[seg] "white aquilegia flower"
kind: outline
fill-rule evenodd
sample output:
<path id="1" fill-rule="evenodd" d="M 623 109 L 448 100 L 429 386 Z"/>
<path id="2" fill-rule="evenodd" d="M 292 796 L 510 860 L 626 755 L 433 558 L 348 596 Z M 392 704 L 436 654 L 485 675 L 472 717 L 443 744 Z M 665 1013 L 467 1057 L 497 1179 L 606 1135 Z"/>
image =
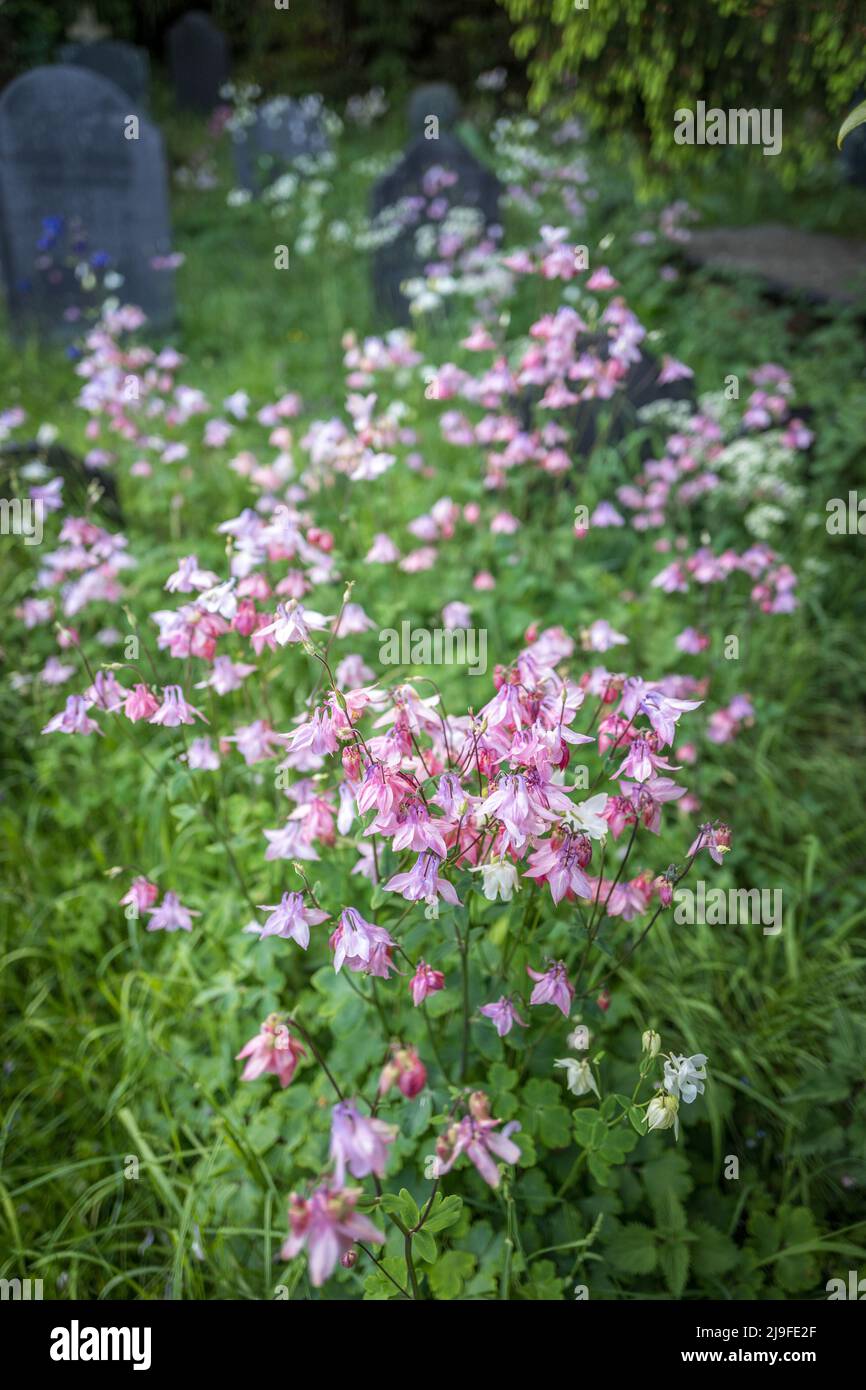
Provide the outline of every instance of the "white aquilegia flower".
<path id="1" fill-rule="evenodd" d="M 675 1139 L 678 1139 L 678 1114 L 679 1102 L 675 1095 L 667 1095 L 660 1093 L 651 1100 L 647 1108 L 646 1115 L 647 1132 L 673 1127 Z"/>
<path id="2" fill-rule="evenodd" d="M 670 1095 L 688 1104 L 692 1103 L 698 1094 L 703 1094 L 705 1089 L 703 1082 L 706 1077 L 706 1067 L 707 1057 L 703 1054 L 696 1054 L 690 1057 L 675 1054 L 671 1054 L 664 1062 L 664 1088 Z"/>
<path id="3" fill-rule="evenodd" d="M 483 890 L 485 898 L 491 902 L 501 898 L 505 903 L 511 900 L 515 891 L 519 891 L 518 872 L 516 867 L 511 861 L 496 860 L 474 869 L 471 872 L 481 872 L 483 881 Z"/>
<path id="4" fill-rule="evenodd" d="M 592 839 L 601 840 L 607 834 L 609 827 L 602 814 L 608 799 L 607 793 L 600 793 L 576 805 L 572 805 L 565 815 L 565 819 L 571 829 L 578 829 Z"/>
<path id="5" fill-rule="evenodd" d="M 554 1067 L 566 1069 L 567 1089 L 576 1096 L 585 1095 L 591 1091 L 600 1096 L 596 1080 L 587 1059 L 566 1058 L 554 1060 Z"/>

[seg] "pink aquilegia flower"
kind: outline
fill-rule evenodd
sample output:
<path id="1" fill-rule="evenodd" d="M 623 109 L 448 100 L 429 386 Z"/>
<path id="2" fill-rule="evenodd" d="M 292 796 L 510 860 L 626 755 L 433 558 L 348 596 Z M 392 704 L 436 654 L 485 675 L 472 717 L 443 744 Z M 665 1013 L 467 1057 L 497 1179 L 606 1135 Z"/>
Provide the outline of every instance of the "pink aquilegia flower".
<path id="1" fill-rule="evenodd" d="M 546 841 L 529 858 L 530 867 L 524 876 L 547 882 L 554 902 L 558 904 L 567 892 L 588 900 L 592 897 L 592 890 L 589 880 L 583 871 L 590 861 L 592 853 L 591 841 L 586 835 L 566 833 L 560 842 Z"/>
<path id="2" fill-rule="evenodd" d="M 732 837 L 730 827 L 723 823 L 719 822 L 714 825 L 710 823 L 706 823 L 701 826 L 699 833 L 688 850 L 689 859 L 703 849 L 707 849 L 714 862 L 718 865 L 722 864 L 724 855 L 730 851 Z"/>
<path id="3" fill-rule="evenodd" d="M 508 1136 L 521 1128 L 515 1120 L 507 1124 L 501 1133 L 495 1133 L 496 1127 L 503 1122 L 490 1118 L 489 1101 L 485 1093 L 476 1090 L 469 1098 L 469 1113 L 458 1122 L 451 1124 L 446 1132 L 437 1139 L 435 1177 L 441 1177 L 451 1169 L 459 1156 L 465 1152 L 483 1179 L 493 1188 L 498 1187 L 501 1178 L 495 1159 L 510 1164 L 518 1163 L 522 1152 Z"/>
<path id="4" fill-rule="evenodd" d="M 259 1033 L 249 1040 L 237 1055 L 235 1060 L 246 1060 L 246 1065 L 241 1076 L 242 1081 L 253 1081 L 268 1072 L 276 1074 L 283 1089 L 291 1083 L 300 1057 L 306 1055 L 306 1051 L 292 1035 L 278 1015 L 273 1013 L 262 1023 Z"/>
<path id="5" fill-rule="evenodd" d="M 431 904 L 437 901 L 437 895 L 442 897 L 444 901 L 452 905 L 460 905 L 460 901 L 454 888 L 448 881 L 439 876 L 437 872 L 441 857 L 430 851 L 420 853 L 411 871 L 394 875 L 384 886 L 386 891 L 399 892 L 407 901 L 417 901 L 424 899 Z"/>
<path id="6" fill-rule="evenodd" d="M 151 919 L 147 927 L 147 931 L 165 930 L 171 932 L 178 930 L 192 931 L 192 917 L 202 915 L 198 912 L 188 909 L 181 904 L 176 894 L 172 892 L 166 892 L 162 902 L 157 908 L 149 908 L 147 912 Z"/>
<path id="7" fill-rule="evenodd" d="M 104 736 L 96 721 L 86 714 L 91 702 L 84 696 L 72 695 L 67 698 L 64 710 L 52 717 L 42 729 L 43 734 L 58 732 L 85 735 L 96 733 Z"/>
<path id="8" fill-rule="evenodd" d="M 500 1037 L 506 1036 L 515 1024 L 524 1027 L 528 1026 L 518 1013 L 512 1001 L 502 995 L 498 1001 L 481 1006 L 479 1012 L 493 1022 L 497 1032 Z"/>
<path id="9" fill-rule="evenodd" d="M 370 1244 L 383 1244 L 386 1238 L 367 1217 L 355 1211 L 356 1202 L 362 1194 L 360 1189 L 339 1188 L 325 1184 L 315 1190 L 309 1198 L 302 1198 L 293 1193 L 289 1200 L 289 1215 L 290 1233 L 281 1250 L 281 1259 L 292 1260 L 305 1245 L 308 1252 L 310 1282 L 315 1287 L 320 1287 L 333 1271 L 336 1265 L 352 1248 L 356 1241 L 364 1241 Z"/>
<path id="10" fill-rule="evenodd" d="M 159 895 L 159 887 L 142 876 L 134 878 L 126 893 L 120 900 L 120 905 L 134 906 L 137 912 L 140 913 L 150 908 L 156 901 Z"/>
<path id="11" fill-rule="evenodd" d="M 182 760 L 186 760 L 190 770 L 204 770 L 213 771 L 218 770 L 221 764 L 219 754 L 213 746 L 209 737 L 205 736 L 191 741 L 188 753 L 181 755 Z"/>
<path id="12" fill-rule="evenodd" d="M 196 708 L 191 706 L 185 699 L 182 689 L 179 685 L 164 686 L 163 695 L 163 702 L 149 720 L 150 723 L 171 727 L 193 724 L 197 717 L 208 723 L 209 721 Z"/>
<path id="13" fill-rule="evenodd" d="M 345 963 L 349 970 L 387 979 L 390 970 L 394 968 L 390 953 L 395 944 L 386 929 L 366 921 L 356 909 L 348 906 L 341 914 L 337 928 L 331 935 L 329 944 L 334 953 L 334 967 L 337 974 Z"/>
<path id="14" fill-rule="evenodd" d="M 565 1017 L 569 1016 L 571 1004 L 575 991 L 568 979 L 565 963 L 559 961 L 551 964 L 547 972 L 537 972 L 527 965 L 527 974 L 537 982 L 530 997 L 530 1006 L 549 1003 L 560 1009 Z"/>
<path id="15" fill-rule="evenodd" d="M 321 909 L 304 906 L 303 894 L 299 892 L 284 892 L 278 905 L 262 905 L 260 910 L 269 912 L 270 916 L 262 927 L 250 926 L 245 930 L 258 932 L 259 939 L 274 936 L 294 940 L 304 950 L 308 949 L 310 938 L 310 926 L 319 924 L 327 919 L 328 914 Z"/>
<path id="16" fill-rule="evenodd" d="M 692 701 L 667 697 L 656 691 L 648 691 L 640 702 L 639 707 L 647 716 L 663 747 L 672 743 L 675 736 L 676 725 L 682 713 L 692 711 L 700 707 L 703 701 Z"/>
<path id="17" fill-rule="evenodd" d="M 330 1156 L 334 1163 L 336 1183 L 343 1186 L 347 1167 L 353 1177 L 360 1179 L 373 1174 L 380 1178 L 384 1176 L 388 1154 L 388 1145 L 393 1142 L 398 1132 L 398 1127 L 361 1114 L 353 1101 L 342 1101 L 333 1107 L 330 1149 Z"/>
<path id="18" fill-rule="evenodd" d="M 159 701 L 144 683 L 139 683 L 127 694 L 124 704 L 124 713 L 131 722 L 137 722 L 143 719 L 149 719 L 159 708 Z"/>
<path id="19" fill-rule="evenodd" d="M 413 1003 L 417 1008 L 424 1000 L 428 994 L 445 989 L 445 978 L 443 973 L 433 969 L 421 960 L 410 983 L 410 987 Z"/>
<path id="20" fill-rule="evenodd" d="M 259 629 L 260 637 L 272 634 L 277 644 L 281 646 L 290 643 L 302 643 L 310 640 L 310 632 L 324 630 L 333 620 L 333 615 L 325 616 L 313 610 L 305 609 L 297 600 L 291 599 L 288 604 L 278 604 L 274 622 Z"/>
<path id="21" fill-rule="evenodd" d="M 404 1047 L 395 1042 L 391 1049 L 391 1057 L 381 1071 L 378 1088 L 379 1097 L 384 1096 L 395 1082 L 403 1095 L 408 1099 L 413 1099 L 425 1087 L 427 1076 L 426 1069 L 414 1047 Z"/>

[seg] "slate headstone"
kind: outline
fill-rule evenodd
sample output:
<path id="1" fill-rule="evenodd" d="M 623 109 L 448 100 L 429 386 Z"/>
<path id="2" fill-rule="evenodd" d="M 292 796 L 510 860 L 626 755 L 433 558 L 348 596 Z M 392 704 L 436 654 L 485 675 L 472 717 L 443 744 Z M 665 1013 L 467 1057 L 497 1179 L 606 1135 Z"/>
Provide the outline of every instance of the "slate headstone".
<path id="1" fill-rule="evenodd" d="M 63 45 L 59 51 L 60 62 L 89 69 L 112 81 L 130 97 L 133 111 L 145 110 L 149 102 L 149 58 L 146 50 L 121 41 L 103 40 L 92 43 L 72 43 Z"/>
<path id="2" fill-rule="evenodd" d="M 166 166 L 161 135 L 145 118 L 138 116 L 138 139 L 126 139 L 130 118 L 128 97 L 105 79 L 78 67 L 59 65 L 34 69 L 13 81 L 0 95 L 0 260 L 13 329 L 17 334 L 35 328 L 48 335 L 70 337 L 82 330 L 81 311 L 98 306 L 105 294 L 100 277 L 119 273 L 124 282 L 113 291 L 122 303 L 139 305 L 157 330 L 169 328 L 173 315 L 173 278 L 170 271 L 153 268 L 152 261 L 166 256 L 171 250 Z M 81 266 L 89 267 L 82 282 Z"/>
<path id="3" fill-rule="evenodd" d="M 237 180 L 240 186 L 253 192 L 258 192 L 271 183 L 300 156 L 316 157 L 328 152 L 331 145 L 323 119 L 324 105 L 321 97 L 312 95 L 299 99 L 276 97 L 256 108 L 253 121 L 234 133 L 233 142 Z"/>
<path id="4" fill-rule="evenodd" d="M 403 324 L 410 322 L 408 302 L 399 288 L 404 281 L 422 274 L 426 262 L 418 254 L 416 240 L 417 227 L 427 220 L 431 202 L 435 201 L 425 186 L 427 176 L 440 169 L 457 179 L 441 193 L 451 208 L 464 207 L 478 209 L 485 228 L 499 223 L 500 184 L 494 173 L 478 161 L 459 139 L 445 131 L 436 139 L 426 139 L 423 135 L 412 141 L 397 165 L 377 182 L 372 193 L 371 210 L 374 220 L 380 226 L 393 217 L 401 228 L 399 234 L 376 251 L 373 263 L 374 293 L 379 311 L 391 321 Z"/>
<path id="5" fill-rule="evenodd" d="M 230 74 L 230 58 L 227 38 L 213 23 L 207 14 L 200 11 L 189 11 L 169 29 L 167 37 L 168 59 L 177 105 L 209 114 L 220 101 L 220 88 L 228 81 Z"/>
<path id="6" fill-rule="evenodd" d="M 819 233 L 788 225 L 771 223 L 744 226 L 701 228 L 691 231 L 683 249 L 689 261 L 709 270 L 754 275 L 764 281 L 767 291 L 775 295 L 795 297 L 805 296 L 815 304 L 826 301 L 859 302 L 866 287 L 866 241 L 827 233 Z"/>
<path id="7" fill-rule="evenodd" d="M 425 134 L 425 126 L 429 117 L 435 116 L 439 124 L 439 133 L 451 130 L 456 124 L 460 116 L 461 106 L 460 99 L 455 88 L 450 83 L 429 83 L 416 88 L 410 96 L 407 108 L 408 127 L 410 139 Z"/>

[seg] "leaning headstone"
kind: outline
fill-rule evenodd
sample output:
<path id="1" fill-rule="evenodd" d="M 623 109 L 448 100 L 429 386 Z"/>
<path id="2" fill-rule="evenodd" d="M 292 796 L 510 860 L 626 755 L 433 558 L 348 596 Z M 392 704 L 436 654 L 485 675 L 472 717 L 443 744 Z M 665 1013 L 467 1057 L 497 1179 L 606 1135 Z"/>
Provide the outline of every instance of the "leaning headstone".
<path id="1" fill-rule="evenodd" d="M 179 106 L 209 114 L 220 101 L 220 88 L 228 81 L 230 74 L 230 58 L 227 38 L 212 22 L 208 15 L 200 11 L 190 11 L 179 19 L 168 32 L 167 40 L 169 65 L 176 100 Z"/>
<path id="2" fill-rule="evenodd" d="M 461 109 L 460 100 L 455 88 L 450 83 L 430 83 L 416 88 L 410 96 L 407 109 L 408 124 L 410 140 L 424 134 L 430 138 L 430 126 L 431 118 L 435 118 L 437 124 L 435 128 L 439 134 L 453 129 L 459 118 Z"/>
<path id="3" fill-rule="evenodd" d="M 768 291 L 781 296 L 804 296 L 813 302 L 861 302 L 866 285 L 866 241 L 825 233 L 819 233 L 781 224 L 760 224 L 751 226 L 723 227 L 693 230 L 683 249 L 689 261 L 709 270 L 753 275 L 763 281 Z"/>
<path id="4" fill-rule="evenodd" d="M 134 110 L 146 109 L 149 103 L 149 58 L 146 50 L 121 41 L 106 40 L 90 43 L 72 43 L 63 45 L 59 51 L 60 62 L 86 68 L 113 82 L 130 97 Z"/>
<path id="5" fill-rule="evenodd" d="M 418 231 L 425 223 L 442 224 L 442 202 L 450 209 L 467 208 L 475 210 L 481 230 L 499 223 L 500 181 L 454 136 L 444 131 L 437 139 L 415 138 L 397 165 L 376 183 L 370 204 L 375 228 L 381 231 L 381 243 L 373 258 L 374 293 L 379 312 L 389 320 L 404 324 L 410 321 L 408 301 L 400 289 L 404 281 L 421 275 L 429 258 L 418 250 Z"/>
<path id="6" fill-rule="evenodd" d="M 160 267 L 171 250 L 165 155 L 160 134 L 145 118 L 128 112 L 129 102 L 120 89 L 93 73 L 77 67 L 58 65 L 34 69 L 13 81 L 0 96 L 0 260 L 13 329 L 18 334 L 35 329 L 47 335 L 68 337 L 79 333 L 110 291 L 124 303 L 139 306 L 157 330 L 169 327 L 173 317 L 173 276 Z"/>
<path id="7" fill-rule="evenodd" d="M 236 173 L 239 187 L 258 193 L 301 157 L 317 157 L 330 151 L 330 143 L 324 121 L 324 104 L 321 96 L 311 95 L 300 99 L 276 97 L 256 108 L 247 124 L 234 131 L 233 139 Z"/>

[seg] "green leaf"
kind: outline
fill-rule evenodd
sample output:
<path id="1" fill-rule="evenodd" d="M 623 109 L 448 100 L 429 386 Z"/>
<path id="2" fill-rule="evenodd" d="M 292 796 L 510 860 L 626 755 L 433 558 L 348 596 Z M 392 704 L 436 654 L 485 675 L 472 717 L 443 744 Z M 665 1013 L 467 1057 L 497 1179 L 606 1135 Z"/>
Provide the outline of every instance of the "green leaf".
<path id="1" fill-rule="evenodd" d="M 657 1254 L 654 1234 L 649 1228 L 639 1223 L 630 1223 L 621 1227 L 615 1232 L 607 1246 L 607 1253 L 614 1267 L 622 1273 L 637 1275 L 651 1273 L 656 1265 Z"/>
<path id="2" fill-rule="evenodd" d="M 644 1111 L 635 1105 L 630 1107 L 628 1111 L 628 1119 L 636 1133 L 642 1136 L 646 1134 L 646 1121 Z"/>
<path id="3" fill-rule="evenodd" d="M 523 1103 L 534 1110 L 542 1110 L 557 1103 L 561 1092 L 555 1082 L 545 1079 L 533 1078 L 527 1083 L 522 1092 Z"/>
<path id="4" fill-rule="evenodd" d="M 548 1148 L 563 1148 L 569 1145 L 571 1141 L 571 1115 L 565 1107 L 560 1105 L 554 1105 L 542 1111 L 539 1124 L 539 1137 L 542 1143 Z"/>
<path id="5" fill-rule="evenodd" d="M 535 1301 L 562 1301 L 564 1280 L 557 1276 L 556 1267 L 552 1261 L 545 1260 L 533 1261 L 531 1268 L 533 1277 L 522 1288 L 523 1296 Z"/>
<path id="6" fill-rule="evenodd" d="M 686 1210 L 672 1189 L 663 1189 L 652 1192 L 650 1200 L 653 1208 L 657 1227 L 669 1233 L 678 1233 L 684 1231 L 687 1225 Z"/>
<path id="7" fill-rule="evenodd" d="M 685 1199 L 692 1190 L 693 1183 L 689 1173 L 688 1163 L 681 1153 L 671 1150 L 643 1165 L 641 1175 L 650 1198 L 656 1197 L 669 1190 L 678 1198 Z"/>
<path id="8" fill-rule="evenodd" d="M 432 1290 L 438 1298 L 449 1300 L 458 1298 L 462 1291 L 464 1283 L 471 1277 L 476 1267 L 476 1259 L 471 1253 L 459 1250 L 450 1250 L 440 1258 L 430 1270 L 428 1277 Z"/>
<path id="9" fill-rule="evenodd" d="M 440 1232 L 455 1224 L 460 1218 L 462 1211 L 463 1203 L 462 1198 L 456 1195 L 451 1195 L 444 1197 L 437 1193 L 430 1212 L 423 1229 L 433 1233 Z"/>
<path id="10" fill-rule="evenodd" d="M 681 1297 L 687 1281 L 689 1266 L 689 1246 L 681 1241 L 667 1242 L 662 1248 L 659 1255 L 659 1263 L 667 1285 L 672 1295 L 677 1298 Z"/>
<path id="11" fill-rule="evenodd" d="M 573 1125 L 576 1142 L 583 1147 L 592 1147 L 597 1143 L 601 1142 L 607 1130 L 607 1126 L 601 1117 L 599 1110 L 591 1107 L 575 1110 L 573 1118 Z"/>
<path id="12" fill-rule="evenodd" d="M 364 1280 L 365 1300 L 383 1301 L 402 1297 L 401 1292 L 391 1280 L 395 1280 L 402 1288 L 406 1288 L 407 1268 L 405 1260 L 399 1257 L 386 1257 L 379 1262 L 391 1277 L 390 1280 L 378 1267 Z"/>
<path id="13" fill-rule="evenodd" d="M 414 1255 L 431 1264 L 437 1260 L 437 1246 L 434 1238 L 425 1227 L 414 1234 L 412 1245 Z"/>
<path id="14" fill-rule="evenodd" d="M 608 1186 L 611 1180 L 611 1172 L 610 1167 L 606 1161 L 602 1158 L 598 1152 L 590 1151 L 588 1159 L 588 1167 L 593 1176 L 601 1186 Z"/>
<path id="15" fill-rule="evenodd" d="M 856 128 L 866 122 L 866 100 L 853 109 L 843 122 L 837 136 L 837 147 L 841 149 L 842 144 L 847 135 Z"/>
<path id="16" fill-rule="evenodd" d="M 501 1062 L 496 1062 L 490 1069 L 488 1076 L 489 1088 L 492 1092 L 512 1091 L 518 1079 L 518 1073 Z"/>
<path id="17" fill-rule="evenodd" d="M 739 1257 L 739 1252 L 734 1242 L 708 1222 L 698 1219 L 690 1224 L 696 1239 L 692 1252 L 692 1261 L 695 1274 L 701 1277 L 711 1277 L 726 1273 L 736 1265 Z"/>
<path id="18" fill-rule="evenodd" d="M 632 1131 L 621 1126 L 618 1128 L 609 1130 L 598 1150 L 599 1154 L 608 1162 L 614 1164 L 624 1162 L 626 1157 L 634 1148 L 638 1142 L 637 1137 Z"/>
<path id="19" fill-rule="evenodd" d="M 384 1210 L 390 1215 L 398 1217 L 406 1226 L 411 1228 L 417 1224 L 420 1218 L 420 1214 L 417 1204 L 407 1189 L 403 1188 L 397 1195 L 387 1193 L 383 1194 L 381 1203 Z"/>

